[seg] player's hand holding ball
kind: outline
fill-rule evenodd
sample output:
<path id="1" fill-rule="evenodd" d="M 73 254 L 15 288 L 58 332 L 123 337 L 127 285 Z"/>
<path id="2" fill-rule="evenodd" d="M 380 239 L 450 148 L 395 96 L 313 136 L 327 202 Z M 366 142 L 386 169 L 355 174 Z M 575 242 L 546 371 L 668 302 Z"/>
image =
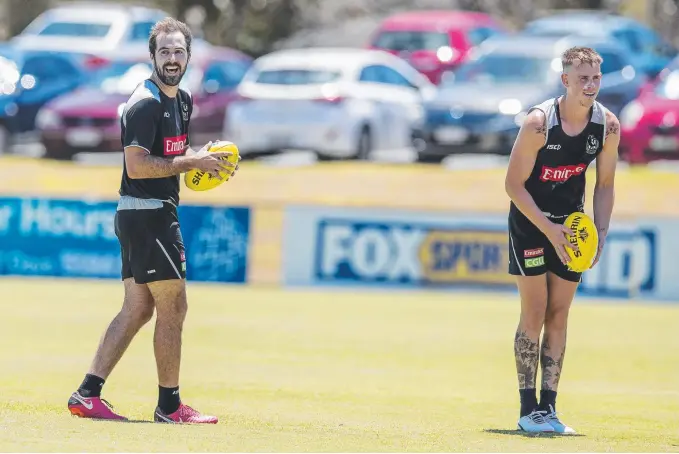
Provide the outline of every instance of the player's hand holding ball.
<path id="1" fill-rule="evenodd" d="M 195 156 L 195 168 L 185 173 L 185 185 L 190 189 L 197 191 L 203 191 L 212 189 L 227 181 L 236 173 L 240 159 L 239 151 L 237 147 L 234 143 L 226 141 L 217 141 L 206 144 Z"/>
<path id="2" fill-rule="evenodd" d="M 573 235 L 573 231 L 565 225 L 556 223 L 550 222 L 544 233 L 553 246 L 557 254 L 564 265 L 566 265 L 571 261 L 571 257 L 569 254 L 568 249 L 575 251 L 577 251 L 577 244 L 570 243 L 567 236 Z"/>
<path id="3" fill-rule="evenodd" d="M 592 219 L 584 213 L 580 212 L 574 212 L 564 221 L 564 225 L 572 232 L 567 235 L 567 240 L 572 244 L 577 246 L 577 249 L 567 251 L 570 258 L 568 265 L 570 270 L 581 273 L 591 268 L 594 264 L 600 253 L 602 244 L 600 243 L 597 229 Z"/>

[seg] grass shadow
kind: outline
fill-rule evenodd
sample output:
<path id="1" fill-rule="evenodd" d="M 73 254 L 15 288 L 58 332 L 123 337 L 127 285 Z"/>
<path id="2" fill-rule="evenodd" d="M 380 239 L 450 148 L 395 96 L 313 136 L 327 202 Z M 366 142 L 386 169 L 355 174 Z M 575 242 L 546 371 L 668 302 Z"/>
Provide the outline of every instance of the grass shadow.
<path id="1" fill-rule="evenodd" d="M 511 430 L 505 429 L 484 429 L 484 432 L 489 433 L 505 435 L 518 436 L 526 438 L 557 438 L 580 437 L 586 436 L 582 434 L 560 434 L 551 432 L 535 433 L 530 433 L 518 430 L 518 429 Z"/>
<path id="2" fill-rule="evenodd" d="M 136 420 L 132 419 L 128 420 L 114 420 L 100 419 L 92 418 L 91 420 L 98 423 L 117 423 L 128 424 L 126 423 L 135 424 L 155 424 L 155 421 L 147 420 Z"/>

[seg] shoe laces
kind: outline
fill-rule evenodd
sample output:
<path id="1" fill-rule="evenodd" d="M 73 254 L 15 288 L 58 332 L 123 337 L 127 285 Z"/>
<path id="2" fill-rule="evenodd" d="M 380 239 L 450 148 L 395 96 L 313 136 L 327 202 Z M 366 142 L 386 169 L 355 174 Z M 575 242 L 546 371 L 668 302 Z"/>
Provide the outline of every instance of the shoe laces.
<path id="1" fill-rule="evenodd" d="M 543 424 L 547 423 L 544 416 L 543 417 L 543 413 L 535 410 L 528 415 L 527 416 L 533 423 L 538 424 Z"/>
<path id="2" fill-rule="evenodd" d="M 108 401 L 102 398 L 100 398 L 100 401 L 104 403 L 110 410 L 113 410 L 114 408 Z"/>
<path id="3" fill-rule="evenodd" d="M 560 424 L 563 424 L 559 418 L 559 416 L 553 406 L 550 403 L 549 407 L 549 411 L 542 411 L 542 412 L 547 420 L 548 421 L 553 421 Z"/>
<path id="4" fill-rule="evenodd" d="M 190 417 L 200 416 L 200 413 L 196 411 L 196 410 L 189 406 L 184 404 L 180 404 L 180 414 L 181 416 Z"/>
<path id="5" fill-rule="evenodd" d="M 553 406 L 550 403 L 549 407 L 549 411 L 543 411 L 544 415 L 545 415 L 546 419 L 551 420 L 558 422 L 560 422 L 558 415 Z"/>

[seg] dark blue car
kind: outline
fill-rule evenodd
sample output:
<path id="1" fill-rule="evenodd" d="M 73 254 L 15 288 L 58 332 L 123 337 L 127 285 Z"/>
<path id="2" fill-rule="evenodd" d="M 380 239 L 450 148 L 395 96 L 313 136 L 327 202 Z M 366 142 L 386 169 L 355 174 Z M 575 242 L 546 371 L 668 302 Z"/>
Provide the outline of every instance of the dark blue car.
<path id="1" fill-rule="evenodd" d="M 91 73 L 83 63 L 84 55 L 44 51 L 21 51 L 7 44 L 0 44 L 0 153 L 8 151 L 11 137 L 17 134 L 33 131 L 35 127 L 35 119 L 38 111 L 43 105 L 61 95 L 76 89 L 89 78 Z"/>
<path id="2" fill-rule="evenodd" d="M 645 74 L 650 77 L 657 75 L 677 54 L 677 49 L 668 42 L 656 31 L 632 18 L 609 13 L 591 10 L 581 10 L 572 12 L 565 12 L 551 15 L 528 22 L 522 32 L 526 34 L 546 36 L 559 36 L 576 35 L 613 40 L 625 47 L 634 69 Z"/>

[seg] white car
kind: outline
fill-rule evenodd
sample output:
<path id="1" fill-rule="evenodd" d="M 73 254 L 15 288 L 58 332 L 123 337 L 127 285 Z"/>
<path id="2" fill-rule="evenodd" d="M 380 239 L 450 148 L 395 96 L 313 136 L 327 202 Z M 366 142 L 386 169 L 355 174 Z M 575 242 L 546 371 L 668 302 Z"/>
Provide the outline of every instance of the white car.
<path id="1" fill-rule="evenodd" d="M 19 34 L 11 40 L 12 44 L 23 49 L 90 53 L 100 55 L 126 48 L 147 46 L 150 31 L 155 22 L 170 15 L 164 11 L 151 8 L 109 3 L 77 3 L 67 4 L 46 10 L 35 19 Z"/>
<path id="2" fill-rule="evenodd" d="M 256 60 L 237 88 L 238 97 L 227 106 L 224 136 L 238 145 L 241 154 L 278 151 L 284 149 L 313 150 L 322 158 L 351 158 L 366 159 L 371 151 L 412 148 L 414 136 L 424 123 L 423 100 L 434 92 L 434 87 L 427 79 L 403 60 L 380 50 L 333 48 L 307 48 L 272 52 Z"/>

